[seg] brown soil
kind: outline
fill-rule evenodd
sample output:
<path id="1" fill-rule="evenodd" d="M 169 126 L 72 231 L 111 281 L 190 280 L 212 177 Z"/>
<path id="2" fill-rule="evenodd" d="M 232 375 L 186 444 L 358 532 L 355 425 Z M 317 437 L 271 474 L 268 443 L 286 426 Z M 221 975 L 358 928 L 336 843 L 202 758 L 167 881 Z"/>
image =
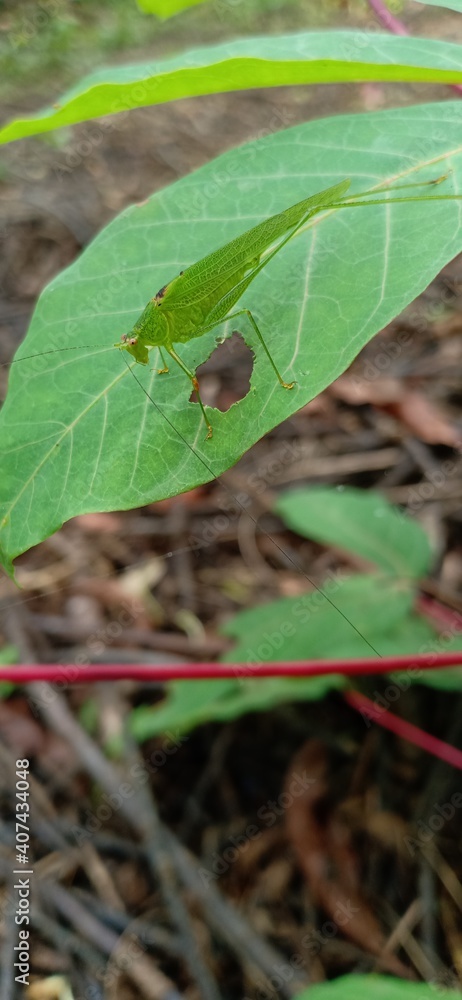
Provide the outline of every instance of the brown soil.
<path id="1" fill-rule="evenodd" d="M 380 971 L 457 986 L 460 974 L 461 896 L 459 777 L 450 767 L 364 722 L 336 695 L 316 704 L 290 705 L 226 725 L 204 725 L 181 742 L 174 734 L 135 749 L 123 733 L 130 707 L 162 696 L 156 686 L 127 683 L 80 688 L 50 698 L 38 690 L 17 691 L 0 705 L 4 833 L 1 866 L 7 895 L 14 827 L 12 760 L 30 757 L 34 777 L 31 806 L 35 879 L 31 968 L 37 985 L 53 973 L 70 979 L 76 998 L 237 998 L 291 997 L 305 984 L 350 972 Z M 212 522 L 222 506 L 220 482 L 140 511 L 77 518 L 20 561 L 21 593 L 4 578 L 0 583 L 3 636 L 26 662 L 154 662 L 215 657 L 225 645 L 219 627 L 238 609 L 304 589 L 305 583 L 244 514 L 211 544 L 192 552 L 182 542 Z M 1 361 L 7 360 L 23 336 L 38 293 L 115 214 L 231 147 L 266 131 L 321 116 L 442 98 L 440 89 L 420 87 L 388 87 L 374 84 L 219 95 L 135 112 L 114 123 L 87 156 L 78 151 L 93 124 L 75 127 L 63 147 L 33 139 L 4 150 L 5 177 L 0 186 L 5 249 L 0 256 Z M 459 430 L 461 291 L 460 261 L 454 261 L 413 306 L 362 353 L 355 370 L 359 372 L 402 331 L 414 328 L 422 311 L 430 320 L 406 357 L 389 365 L 390 384 L 378 377 L 368 398 L 356 405 L 343 381 L 258 444 L 225 478 L 232 492 L 251 474 L 258 476 L 252 514 L 320 580 L 340 558 L 287 532 L 270 511 L 274 494 L 299 481 L 338 482 L 381 489 L 394 503 L 411 504 L 437 464 L 450 455 L 456 469 L 448 485 L 418 509 L 441 554 L 430 588 L 438 600 L 460 610 L 462 567 L 460 543 L 460 462 L 452 446 Z M 416 686 L 400 697 L 398 713 L 454 744 L 462 735 L 456 697 Z M 229 372 L 229 356 L 216 351 L 203 379 L 204 393 L 224 408 L 245 392 L 249 360 L 243 347 Z M 112 639 L 110 627 L 132 599 L 142 603 L 142 615 Z M 397 384 L 416 392 L 421 434 L 397 399 Z M 11 968 L 17 928 L 12 924 L 2 935 L 2 968 Z M 374 680 L 363 686 L 370 697 L 382 693 L 388 681 Z M 140 754 L 148 785 L 132 778 Z M 279 460 L 297 442 L 297 463 Z M 316 776 L 315 792 L 299 778 L 305 772 Z M 15 996 L 4 972 L 5 998 Z M 104 770 L 101 746 L 111 761 Z"/>

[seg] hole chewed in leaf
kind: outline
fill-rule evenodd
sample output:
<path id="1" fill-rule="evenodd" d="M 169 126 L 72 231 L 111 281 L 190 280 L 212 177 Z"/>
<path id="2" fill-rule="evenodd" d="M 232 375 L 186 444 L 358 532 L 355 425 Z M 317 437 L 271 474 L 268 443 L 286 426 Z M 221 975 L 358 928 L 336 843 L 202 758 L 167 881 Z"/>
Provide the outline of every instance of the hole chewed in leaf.
<path id="1" fill-rule="evenodd" d="M 225 412 L 235 403 L 244 398 L 249 391 L 254 359 L 252 352 L 248 347 L 239 333 L 235 331 L 232 336 L 219 343 L 209 358 L 196 371 L 200 386 L 201 395 L 205 404 Z M 190 397 L 191 401 L 195 401 L 195 392 Z"/>

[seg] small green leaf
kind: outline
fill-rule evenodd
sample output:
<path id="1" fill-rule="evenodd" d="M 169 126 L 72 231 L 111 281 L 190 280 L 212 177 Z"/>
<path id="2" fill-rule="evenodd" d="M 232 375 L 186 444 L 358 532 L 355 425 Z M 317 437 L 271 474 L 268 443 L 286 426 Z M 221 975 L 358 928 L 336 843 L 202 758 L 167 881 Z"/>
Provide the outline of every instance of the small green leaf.
<path id="1" fill-rule="evenodd" d="M 382 635 L 386 635 L 401 624 L 410 612 L 414 599 L 414 590 L 404 582 L 391 578 L 361 574 L 344 579 L 340 575 L 323 582 L 321 591 L 310 591 L 296 598 L 286 598 L 240 612 L 224 629 L 225 635 L 237 640 L 237 645 L 223 657 L 225 661 L 252 664 L 273 660 L 285 660 L 290 661 L 321 658 L 366 656 L 371 654 L 367 639 L 376 649 Z"/>
<path id="2" fill-rule="evenodd" d="M 287 702 L 302 700 L 318 700 L 324 697 L 329 691 L 342 688 L 345 683 L 339 675 L 307 679 L 271 678 L 256 680 L 181 681 L 169 683 L 164 701 L 153 707 L 142 705 L 131 712 L 129 727 L 132 734 L 139 742 L 172 729 L 182 732 L 188 732 L 200 725 L 210 722 L 227 722 L 253 711 L 264 711 Z"/>
<path id="3" fill-rule="evenodd" d="M 153 736 L 173 728 L 181 732 L 185 732 L 211 720 L 222 718 L 221 711 L 228 698 L 233 697 L 238 689 L 238 684 L 232 679 L 203 681 L 198 680 L 171 682 L 168 686 L 165 698 L 153 707 L 142 705 L 131 712 L 129 726 L 131 734 L 140 742 Z"/>
<path id="4" fill-rule="evenodd" d="M 222 661 L 239 664 L 235 678 L 218 681 L 182 681 L 169 684 L 165 699 L 152 707 L 142 705 L 131 713 L 130 731 L 140 741 L 174 728 L 184 732 L 210 721 L 228 721 L 249 712 L 266 710 L 288 702 L 322 699 L 329 691 L 341 689 L 349 682 L 340 674 L 308 678 L 285 678 L 245 679 L 246 666 L 272 661 L 276 662 L 324 658 L 348 658 L 371 654 L 371 648 L 360 633 L 371 642 L 378 656 L 416 650 L 424 637 L 428 639 L 428 630 L 410 613 L 414 594 L 397 582 L 375 577 L 358 575 L 342 582 L 331 579 L 325 582 L 324 587 L 335 607 L 318 591 L 269 603 L 237 614 L 223 632 L 238 641 Z"/>
<path id="5" fill-rule="evenodd" d="M 344 580 L 331 578 L 323 582 L 322 588 L 333 603 L 316 590 L 295 598 L 285 598 L 238 613 L 222 631 L 237 641 L 222 660 L 236 665 L 236 679 L 173 682 L 168 685 L 164 699 L 153 706 L 142 705 L 131 712 L 130 727 L 133 736 L 141 741 L 172 729 L 187 732 L 207 722 L 226 722 L 250 712 L 265 711 L 288 702 L 320 700 L 333 690 L 340 690 L 350 682 L 347 675 L 342 675 L 342 661 L 371 654 L 371 645 L 378 657 L 405 654 L 438 648 L 439 640 L 431 625 L 412 611 L 415 593 L 397 580 L 369 575 L 357 575 Z M 309 678 L 246 678 L 246 667 L 273 661 L 278 662 L 328 658 L 339 659 L 339 673 Z M 412 668 L 389 675 L 397 689 L 407 690 L 411 683 L 424 683 L 448 690 L 461 690 L 462 669 L 428 672 Z"/>
<path id="6" fill-rule="evenodd" d="M 279 498 L 275 509 L 282 519 L 293 531 L 326 545 L 333 545 L 356 554 L 386 572 L 397 576 L 418 578 L 427 573 L 431 564 L 431 551 L 428 537 L 419 524 L 393 506 L 380 494 L 347 487 L 333 488 L 313 486 L 290 491 Z"/>
<path id="7" fill-rule="evenodd" d="M 11 645 L 7 645 L 0 649 L 0 667 L 3 665 L 11 665 L 18 662 L 18 653 L 15 647 Z M 1 678 L 1 671 L 0 676 Z"/>
<path id="8" fill-rule="evenodd" d="M 400 37 L 352 31 L 322 31 L 282 36 L 247 38 L 189 51 L 163 61 L 102 68 L 86 77 L 51 107 L 33 116 L 13 121 L 0 130 L 0 144 L 94 118 L 125 112 L 133 108 L 163 103 L 185 97 L 263 87 L 370 80 L 411 81 L 442 83 L 462 83 L 462 46 L 444 41 Z"/>
<path id="9" fill-rule="evenodd" d="M 313 985 L 307 990 L 298 995 L 294 1000 L 435 1000 L 436 995 L 441 1000 L 461 1000 L 462 995 L 459 991 L 447 990 L 438 984 L 435 992 L 435 987 L 433 983 L 426 984 L 406 981 L 378 975 L 346 975 L 332 981 Z"/>
<path id="10" fill-rule="evenodd" d="M 1 665 L 11 665 L 19 662 L 18 650 L 13 646 L 9 645 L 0 649 L 0 698 L 5 698 L 9 696 L 15 687 L 14 683 L 9 681 L 1 681 Z"/>
<path id="11" fill-rule="evenodd" d="M 167 19 L 188 8 L 204 2 L 204 0 L 137 0 L 138 7 L 144 12 L 154 14 L 161 19 Z"/>

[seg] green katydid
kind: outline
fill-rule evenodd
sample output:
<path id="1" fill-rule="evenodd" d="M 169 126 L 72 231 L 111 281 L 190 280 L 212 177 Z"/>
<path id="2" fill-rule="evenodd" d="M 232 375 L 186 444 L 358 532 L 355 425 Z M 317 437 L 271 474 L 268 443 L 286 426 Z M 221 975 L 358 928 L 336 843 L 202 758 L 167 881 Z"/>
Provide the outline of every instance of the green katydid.
<path id="1" fill-rule="evenodd" d="M 403 191 L 403 197 L 394 196 L 396 189 L 421 186 L 417 184 L 379 185 L 373 190 L 352 195 L 347 194 L 349 182 L 343 181 L 269 218 L 191 266 L 161 290 L 146 308 L 130 333 L 121 339 L 115 348 L 130 352 L 133 362 L 127 367 L 135 378 L 134 363 L 148 364 L 150 346 L 164 347 L 176 358 L 171 345 L 201 336 L 206 330 L 235 315 L 233 307 L 248 286 L 279 251 L 305 227 L 332 211 L 358 205 L 373 205 L 396 202 L 459 199 L 461 195 L 454 194 L 414 197 Z M 38 473 L 49 460 L 61 472 L 65 452 L 60 443 L 69 443 L 71 463 L 74 446 L 87 449 L 88 436 L 79 434 L 84 420 L 101 400 L 104 407 L 103 433 L 91 467 L 92 488 L 108 433 L 113 443 L 117 430 L 112 419 L 106 420 L 109 388 L 122 384 L 123 372 L 113 376 L 113 368 L 109 365 L 110 381 L 98 380 L 99 374 L 94 364 L 88 371 L 88 388 L 85 383 L 87 368 L 82 367 L 77 393 L 84 391 L 91 401 L 74 415 L 74 391 L 65 397 L 66 411 L 56 422 L 57 429 L 49 445 L 50 401 L 55 387 L 48 384 L 48 371 L 39 366 L 36 373 L 45 376 L 36 382 L 41 407 L 37 412 L 44 430 L 43 447 L 37 460 L 32 444 L 35 440 L 27 411 L 35 384 L 26 395 L 20 390 L 21 416 L 16 419 L 15 402 L 5 409 L 3 440 L 10 463 L 11 475 L 3 479 L 4 517 L 0 525 L 9 531 L 10 514 L 30 491 L 32 498 Z M 209 462 L 162 407 L 158 407 L 160 417 L 166 420 L 175 434 L 203 466 L 210 477 L 215 475 L 216 464 Z M 101 331 L 99 344 L 68 343 L 64 348 L 53 348 L 17 358 L 15 363 L 65 351 L 84 351 L 95 348 L 101 351 L 103 335 L 106 351 L 115 351 Z M 73 381 L 66 382 L 68 365 L 57 364 L 56 387 L 73 386 Z M 257 332 L 281 385 L 289 387 L 278 371 L 257 327 Z M 148 438 L 148 448 L 155 451 L 157 444 L 147 429 L 139 435 L 138 441 Z M 13 499 L 7 494 L 16 478 L 21 484 Z M 188 371 L 180 358 L 179 362 L 193 384 L 197 384 L 195 373 Z M 302 380 L 301 370 L 295 368 L 285 377 Z M 23 454 L 27 459 L 27 479 L 22 483 Z M 287 288 L 281 287 L 278 294 L 284 308 Z M 133 475 L 146 466 L 136 458 Z M 170 468 L 164 463 L 162 491 Z M 253 399 L 253 413 L 260 402 L 264 406 L 266 399 Z M 61 482 L 68 483 L 69 467 L 65 468 Z M 140 384 L 147 397 L 157 406 L 156 399 Z M 212 426 L 202 405 L 209 436 Z M 280 329 L 279 346 L 282 355 L 284 330 Z M 152 329 L 142 321 L 154 317 Z M 444 179 L 439 177 L 422 183 L 434 184 Z M 136 429 L 135 407 L 130 427 Z M 79 337 L 78 324 L 74 322 L 74 337 Z M 144 492 L 136 487 L 137 495 L 147 496 L 143 483 Z M 97 510 L 102 503 L 98 493 Z M 93 308 L 90 321 L 97 312 Z"/>
<path id="2" fill-rule="evenodd" d="M 267 355 L 281 386 L 289 390 L 295 384 L 285 382 L 279 372 L 251 311 L 243 308 L 234 313 L 230 311 L 258 273 L 308 219 L 313 214 L 341 199 L 351 183 L 347 179 L 267 219 L 192 265 L 159 290 L 148 303 L 131 331 L 115 346 L 128 351 L 139 363 L 148 364 L 148 346 L 163 347 L 189 377 L 196 392 L 208 431 L 207 438 L 212 435 L 212 428 L 205 411 L 195 373 L 190 371 L 173 348 L 173 343 L 184 343 L 231 319 L 246 314 Z M 275 240 L 286 234 L 290 233 L 261 261 L 262 255 Z M 169 372 L 166 363 L 159 373 Z"/>
<path id="3" fill-rule="evenodd" d="M 161 348 L 173 358 L 190 380 L 197 396 L 207 428 L 207 439 L 212 436 L 212 428 L 201 398 L 196 374 L 187 367 L 172 346 L 177 343 L 185 343 L 230 320 L 246 315 L 265 352 L 279 382 L 284 389 L 291 389 L 296 382 L 286 382 L 280 373 L 251 311 L 244 306 L 233 313 L 233 308 L 253 280 L 311 218 L 321 212 L 351 207 L 410 201 L 460 199 L 462 195 L 411 196 L 389 197 L 387 192 L 439 183 L 447 178 L 446 174 L 428 181 L 390 185 L 386 182 L 369 191 L 348 195 L 350 180 L 346 179 L 266 219 L 191 265 L 159 290 L 149 302 L 129 333 L 123 335 L 114 347 L 127 351 L 138 363 L 149 364 L 149 348 L 158 347 L 164 364 L 159 374 L 169 372 Z M 80 346 L 57 350 L 82 350 L 87 348 Z"/>
<path id="4" fill-rule="evenodd" d="M 190 380 L 196 392 L 207 428 L 207 439 L 212 436 L 212 428 L 201 398 L 196 374 L 187 367 L 172 346 L 176 343 L 185 343 L 230 320 L 246 315 L 270 362 L 281 386 L 290 390 L 296 383 L 284 381 L 275 363 L 252 313 L 245 307 L 231 311 L 253 280 L 309 220 L 320 211 L 393 201 L 434 200 L 410 197 L 374 199 L 363 201 L 357 199 L 383 192 L 384 186 L 352 196 L 346 196 L 351 181 L 346 179 L 270 217 L 193 264 L 160 289 L 149 302 L 129 333 L 123 335 L 115 347 L 127 351 L 139 363 L 147 365 L 149 361 L 148 347 L 159 347 L 164 366 L 158 374 L 169 372 L 161 348 L 173 358 Z M 417 183 L 398 185 L 384 190 L 421 186 Z M 433 184 L 445 180 L 446 176 L 420 183 Z M 442 195 L 435 198 L 457 198 L 457 195 Z"/>

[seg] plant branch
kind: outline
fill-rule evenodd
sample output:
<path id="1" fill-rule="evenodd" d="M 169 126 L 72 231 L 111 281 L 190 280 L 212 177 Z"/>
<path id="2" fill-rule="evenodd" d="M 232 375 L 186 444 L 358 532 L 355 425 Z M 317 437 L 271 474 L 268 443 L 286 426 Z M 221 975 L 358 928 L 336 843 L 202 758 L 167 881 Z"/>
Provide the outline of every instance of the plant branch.
<path id="1" fill-rule="evenodd" d="M 429 734 L 413 724 L 393 714 L 375 703 L 358 691 L 345 691 L 344 698 L 349 705 L 365 717 L 387 729 L 399 737 L 418 746 L 427 752 L 439 758 L 457 769 L 462 770 L 462 751 Z"/>
<path id="2" fill-rule="evenodd" d="M 383 0 L 369 0 L 369 6 L 383 25 L 388 30 L 394 34 L 405 36 L 409 35 L 410 33 L 404 24 L 390 12 Z"/>
<path id="3" fill-rule="evenodd" d="M 84 666 L 53 664 L 28 664 L 0 666 L 0 680 L 21 684 L 44 681 L 64 686 L 105 681 L 127 680 L 147 682 L 163 682 L 177 680 L 220 679 L 233 678 L 243 679 L 273 677 L 315 677 L 336 674 L 352 677 L 393 672 L 401 670 L 423 670 L 447 667 L 462 667 L 462 650 L 443 653 L 420 653 L 401 655 L 329 660 L 317 660 L 278 662 L 266 662 L 256 665 L 249 665 L 245 663 L 218 663 L 214 662 L 147 665 L 143 664 L 99 664 Z"/>

